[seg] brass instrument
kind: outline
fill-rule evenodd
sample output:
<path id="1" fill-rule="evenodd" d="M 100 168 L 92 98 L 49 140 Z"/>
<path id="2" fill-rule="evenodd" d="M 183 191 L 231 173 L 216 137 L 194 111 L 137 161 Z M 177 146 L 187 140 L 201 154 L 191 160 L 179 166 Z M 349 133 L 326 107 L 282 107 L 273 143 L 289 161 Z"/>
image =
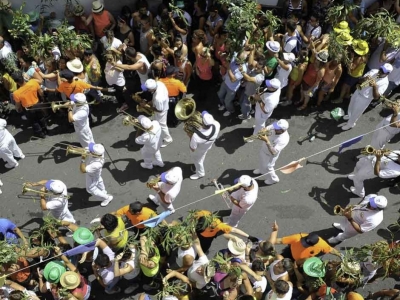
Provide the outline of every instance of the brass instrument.
<path id="1" fill-rule="evenodd" d="M 66 147 L 66 155 L 72 154 L 81 155 L 81 156 L 83 155 L 97 157 L 102 157 L 102 156 L 94 154 L 85 149 L 86 148 L 77 147 L 70 145 Z"/>
<path id="2" fill-rule="evenodd" d="M 379 101 L 383 103 L 386 107 L 394 109 L 392 108 L 394 107 L 399 107 L 400 105 L 399 99 L 397 99 L 394 101 L 387 98 L 383 96 L 382 95 L 379 99 Z"/>
<path id="3" fill-rule="evenodd" d="M 52 110 L 54 113 L 61 109 L 62 108 L 68 108 L 72 106 L 71 102 L 69 101 L 64 102 L 60 101 L 54 102 L 54 101 L 50 103 L 44 103 L 39 106 L 41 107 L 26 108 L 26 110 L 35 110 L 52 109 Z M 87 102 L 83 103 L 75 103 L 74 106 L 82 106 L 87 104 L 88 105 L 93 105 L 95 101 L 88 103 Z M 50 104 L 50 106 L 45 106 L 43 105 L 47 105 Z"/>
<path id="4" fill-rule="evenodd" d="M 360 90 L 368 86 L 372 83 L 376 81 L 377 78 L 378 80 L 378 74 L 374 75 L 376 76 L 372 76 L 372 77 L 357 85 L 357 89 Z"/>
<path id="5" fill-rule="evenodd" d="M 143 93 L 143 91 L 139 92 L 138 92 L 133 95 L 132 94 L 132 99 L 136 102 L 140 104 L 141 103 L 145 103 L 149 106 L 147 107 L 143 107 L 139 105 L 136 106 L 136 108 L 137 112 L 142 113 L 144 113 L 150 116 L 152 116 L 154 115 L 154 111 L 151 108 L 139 95 Z"/>
<path id="6" fill-rule="evenodd" d="M 230 194 L 226 191 L 221 194 L 221 195 L 226 204 L 229 209 L 231 208 Z M 222 184 L 217 182 L 217 180 L 215 179 L 213 179 L 212 182 L 218 190 L 223 190 L 224 188 Z"/>
<path id="7" fill-rule="evenodd" d="M 40 190 L 33 189 L 28 187 L 29 183 L 24 183 L 22 187 L 22 195 L 24 195 L 30 192 L 30 193 L 34 193 L 39 194 L 45 196 L 62 196 L 66 198 L 70 198 L 70 196 L 66 196 L 52 193 L 46 192 L 44 192 Z"/>
<path id="8" fill-rule="evenodd" d="M 268 130 L 260 130 L 257 134 L 249 136 L 250 137 L 243 137 L 244 142 L 246 142 L 253 141 L 257 139 L 261 139 L 261 137 L 267 135 L 265 136 L 270 136 L 272 135 L 272 131 Z"/>
<path id="9" fill-rule="evenodd" d="M 138 120 L 138 119 L 127 113 L 123 111 L 121 112 L 126 115 L 123 119 L 122 123 L 123 123 L 124 126 L 129 126 L 131 125 L 137 128 L 137 129 L 143 131 L 141 132 L 145 132 L 155 135 L 153 134 L 156 134 L 151 131 L 146 129 L 142 126 Z"/>
<path id="10" fill-rule="evenodd" d="M 249 100 L 251 104 L 251 105 L 255 105 L 257 103 L 262 101 L 261 99 L 259 100 L 255 99 L 254 95 L 250 95 L 252 96 L 249 96 Z M 262 91 L 260 91 L 261 87 L 258 87 L 256 90 L 255 94 L 256 94 L 260 96 L 267 92 L 267 88 L 264 87 Z"/>
<path id="11" fill-rule="evenodd" d="M 161 177 L 162 176 L 158 175 L 153 178 L 149 179 L 147 183 L 146 184 L 147 187 L 151 189 L 156 186 L 161 179 Z"/>
<path id="12" fill-rule="evenodd" d="M 354 206 L 355 205 L 351 205 L 344 207 L 346 208 L 342 208 L 340 205 L 335 205 L 334 208 L 334 215 L 339 215 L 343 216 L 344 212 L 347 211 L 352 210 Z"/>
<path id="13" fill-rule="evenodd" d="M 184 131 L 190 135 L 191 135 L 197 130 L 204 127 L 202 116 L 200 112 L 196 111 L 196 104 L 194 99 L 190 98 L 183 98 L 176 104 L 175 109 L 175 115 L 179 120 L 184 121 Z"/>
<path id="14" fill-rule="evenodd" d="M 378 154 L 382 155 L 386 155 L 392 152 L 392 150 L 386 149 L 376 149 L 371 146 L 372 145 L 367 145 L 366 147 L 361 150 L 361 154 L 364 155 L 380 155 Z"/>

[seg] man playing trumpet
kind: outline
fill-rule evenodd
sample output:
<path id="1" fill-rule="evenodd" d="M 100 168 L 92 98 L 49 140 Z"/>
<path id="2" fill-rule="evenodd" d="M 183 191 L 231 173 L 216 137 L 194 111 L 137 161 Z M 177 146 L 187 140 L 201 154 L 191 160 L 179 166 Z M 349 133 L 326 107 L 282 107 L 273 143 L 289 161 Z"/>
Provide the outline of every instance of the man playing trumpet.
<path id="1" fill-rule="evenodd" d="M 393 114 L 385 118 L 376 126 L 376 130 L 372 136 L 371 146 L 376 149 L 380 149 L 384 148 L 385 144 L 391 140 L 396 134 L 400 133 L 400 120 L 398 114 L 400 110 L 400 102 L 399 105 L 391 105 L 392 111 L 393 109 Z"/>
<path id="2" fill-rule="evenodd" d="M 82 158 L 80 166 L 80 171 L 86 174 L 86 189 L 88 193 L 94 196 L 98 199 L 103 201 L 99 204 L 103 207 L 108 205 L 113 199 L 113 196 L 108 194 L 105 188 L 103 180 L 101 174 L 104 163 L 104 154 L 105 150 L 103 145 L 99 144 L 91 143 L 88 146 L 89 153 L 92 155 L 82 154 Z"/>
<path id="3" fill-rule="evenodd" d="M 137 130 L 137 136 L 135 140 L 136 144 L 143 145 L 141 152 L 144 162 L 140 163 L 141 167 L 147 169 L 153 169 L 153 166 L 164 167 L 164 164 L 161 156 L 160 149 L 162 143 L 161 134 L 161 128 L 159 122 L 155 120 L 151 121 L 150 119 L 142 115 L 140 115 L 137 120 L 132 120 L 139 123 L 146 131 Z"/>

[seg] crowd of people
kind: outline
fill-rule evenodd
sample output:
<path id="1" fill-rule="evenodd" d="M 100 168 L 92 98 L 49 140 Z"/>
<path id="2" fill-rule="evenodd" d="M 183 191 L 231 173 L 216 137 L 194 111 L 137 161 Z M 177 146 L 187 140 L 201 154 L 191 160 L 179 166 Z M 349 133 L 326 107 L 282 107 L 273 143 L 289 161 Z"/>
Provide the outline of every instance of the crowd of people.
<path id="1" fill-rule="evenodd" d="M 107 192 L 101 175 L 106 148 L 95 140 L 91 127 L 96 124 L 91 115 L 107 101 L 118 102 L 116 112 L 124 116 L 124 124 L 136 127 L 135 143 L 141 145 L 142 169 L 161 169 L 160 175 L 149 180 L 147 185 L 154 193 L 147 196 L 152 205 L 137 201 L 92 220 L 93 228 L 79 226 L 68 205 L 68 187 L 60 179 L 46 179 L 25 184 L 23 188 L 40 196 L 40 209 L 52 216 L 44 218 L 44 225 L 25 236 L 14 220 L 0 218 L 0 299 L 93 299 L 92 283 L 87 278 L 93 273 L 101 291 L 96 295 L 113 294 L 124 293 L 142 300 L 154 295 L 166 300 L 179 299 L 269 300 L 282 299 L 364 299 L 356 290 L 380 278 L 397 275 L 389 259 L 382 263 L 375 250 L 358 260 L 334 248 L 342 241 L 373 230 L 381 224 L 388 199 L 381 195 L 365 193 L 364 181 L 376 176 L 386 179 L 400 177 L 400 152 L 385 150 L 385 146 L 400 130 L 399 105 L 390 105 L 394 113 L 380 121 L 365 152 L 348 178 L 354 182 L 351 192 L 362 199 L 358 204 L 335 209 L 341 220 L 333 225 L 338 234 L 326 240 L 314 233 L 297 233 L 278 238 L 278 223 L 272 224 L 270 237 L 263 240 L 239 229 L 240 220 L 250 211 L 258 197 L 258 180 L 243 174 L 233 184 L 235 188 L 222 193 L 230 214 L 205 210 L 194 210 L 185 217 L 168 223 L 165 218 L 175 212 L 174 201 L 179 195 L 184 178 L 180 166 L 165 170 L 161 150 L 174 142 L 168 129 L 182 124 L 188 137 L 194 171 L 189 179 L 197 180 L 205 176 L 204 160 L 220 134 L 220 124 L 207 110 L 199 111 L 208 100 L 208 91 L 218 88 L 216 107 L 222 117 L 239 118 L 246 124 L 254 118 L 254 133 L 246 141 L 261 140 L 258 163 L 253 173 L 264 176 L 264 184 L 269 185 L 280 183 L 274 167 L 280 154 L 290 142 L 289 122 L 283 119 L 269 122 L 277 105 L 302 111 L 311 104 L 320 108 L 329 101 L 347 106 L 342 130 L 351 130 L 368 107 L 386 100 L 400 84 L 400 46 L 384 38 L 354 39 L 352 31 L 363 16 L 369 16 L 384 10 L 397 20 L 400 13 L 399 0 L 374 2 L 368 7 L 356 7 L 337 24 L 327 21 L 328 10 L 337 4 L 329 0 L 287 0 L 281 12 L 273 11 L 282 18 L 282 26 L 273 32 L 269 19 L 260 10 L 255 14 L 254 30 L 243 41 L 241 51 L 232 51 L 232 40 L 236 38 L 228 25 L 233 19 L 228 2 L 207 0 L 162 2 L 155 11 L 150 11 L 148 1 L 139 0 L 133 10 L 128 6 L 122 7 L 119 15 L 112 15 L 101 1 L 93 1 L 90 14 L 78 3 L 66 7 L 65 16 L 78 34 L 91 36 L 92 47 L 63 48 L 55 43 L 40 56 L 33 54 L 33 47 L 22 37 L 13 40 L 7 32 L 13 27 L 14 8 L 9 0 L 1 0 L 0 66 L 3 101 L 15 105 L 19 120 L 28 122 L 36 139 L 45 139 L 49 132 L 48 125 L 50 118 L 72 127 L 81 147 L 71 146 L 68 151 L 81 156 L 80 171 L 86 175 L 86 190 L 105 208 L 115 197 Z M 0 155 L 8 169 L 17 168 L 25 156 L 7 127 L 7 121 L 0 118 Z M 26 17 L 33 34 L 55 37 L 63 21 L 53 13 L 46 17 L 30 11 Z M 228 244 L 213 257 L 208 253 L 213 242 L 221 234 Z M 368 298 L 388 297 L 397 300 L 400 290 L 392 289 L 372 293 Z M 329 52 L 331 42 L 345 49 L 349 63 L 342 57 Z M 375 246 L 393 252 L 397 245 L 382 244 Z M 323 260 L 317 256 L 330 253 L 337 257 L 332 260 Z M 288 246 L 279 254 L 276 245 Z"/>

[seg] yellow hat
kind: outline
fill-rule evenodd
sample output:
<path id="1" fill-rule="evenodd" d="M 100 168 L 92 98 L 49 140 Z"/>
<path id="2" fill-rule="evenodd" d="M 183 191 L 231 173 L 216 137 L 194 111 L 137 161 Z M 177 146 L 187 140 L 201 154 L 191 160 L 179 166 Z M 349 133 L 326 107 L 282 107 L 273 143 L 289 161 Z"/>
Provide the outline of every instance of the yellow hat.
<path id="1" fill-rule="evenodd" d="M 339 44 L 344 45 L 351 45 L 353 40 L 353 37 L 347 32 L 340 32 L 336 38 L 336 40 Z"/>
<path id="2" fill-rule="evenodd" d="M 348 22 L 344 21 L 339 22 L 341 23 L 335 24 L 337 25 L 333 28 L 335 32 L 339 33 L 341 32 L 345 32 L 349 33 L 350 32 L 350 28 L 349 27 Z"/>
<path id="3" fill-rule="evenodd" d="M 352 46 L 355 53 L 361 56 L 362 56 L 366 55 L 369 51 L 369 47 L 367 42 L 363 40 L 358 40 L 356 39 L 352 41 Z"/>

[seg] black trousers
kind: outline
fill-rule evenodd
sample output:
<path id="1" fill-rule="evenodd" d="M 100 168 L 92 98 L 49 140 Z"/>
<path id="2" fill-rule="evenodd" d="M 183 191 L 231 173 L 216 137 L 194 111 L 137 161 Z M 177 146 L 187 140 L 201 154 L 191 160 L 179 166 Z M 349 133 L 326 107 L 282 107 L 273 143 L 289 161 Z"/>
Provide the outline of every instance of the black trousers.
<path id="1" fill-rule="evenodd" d="M 167 123 L 168 127 L 173 127 L 173 128 L 179 125 L 179 121 L 176 117 L 175 112 L 175 107 L 178 101 L 179 101 L 179 97 L 169 97 L 169 107 L 167 115 Z"/>
<path id="2" fill-rule="evenodd" d="M 126 92 L 124 92 L 124 86 L 118 86 L 114 84 L 112 87 L 115 88 L 115 96 L 119 104 L 119 105 L 123 105 L 124 103 L 128 104 L 127 101 Z"/>
<path id="3" fill-rule="evenodd" d="M 34 133 L 39 135 L 43 134 L 47 134 L 47 129 L 45 117 L 42 110 L 35 108 L 40 108 L 42 104 L 37 104 L 29 108 L 35 109 L 33 110 L 25 109 L 25 115 L 33 129 Z"/>

